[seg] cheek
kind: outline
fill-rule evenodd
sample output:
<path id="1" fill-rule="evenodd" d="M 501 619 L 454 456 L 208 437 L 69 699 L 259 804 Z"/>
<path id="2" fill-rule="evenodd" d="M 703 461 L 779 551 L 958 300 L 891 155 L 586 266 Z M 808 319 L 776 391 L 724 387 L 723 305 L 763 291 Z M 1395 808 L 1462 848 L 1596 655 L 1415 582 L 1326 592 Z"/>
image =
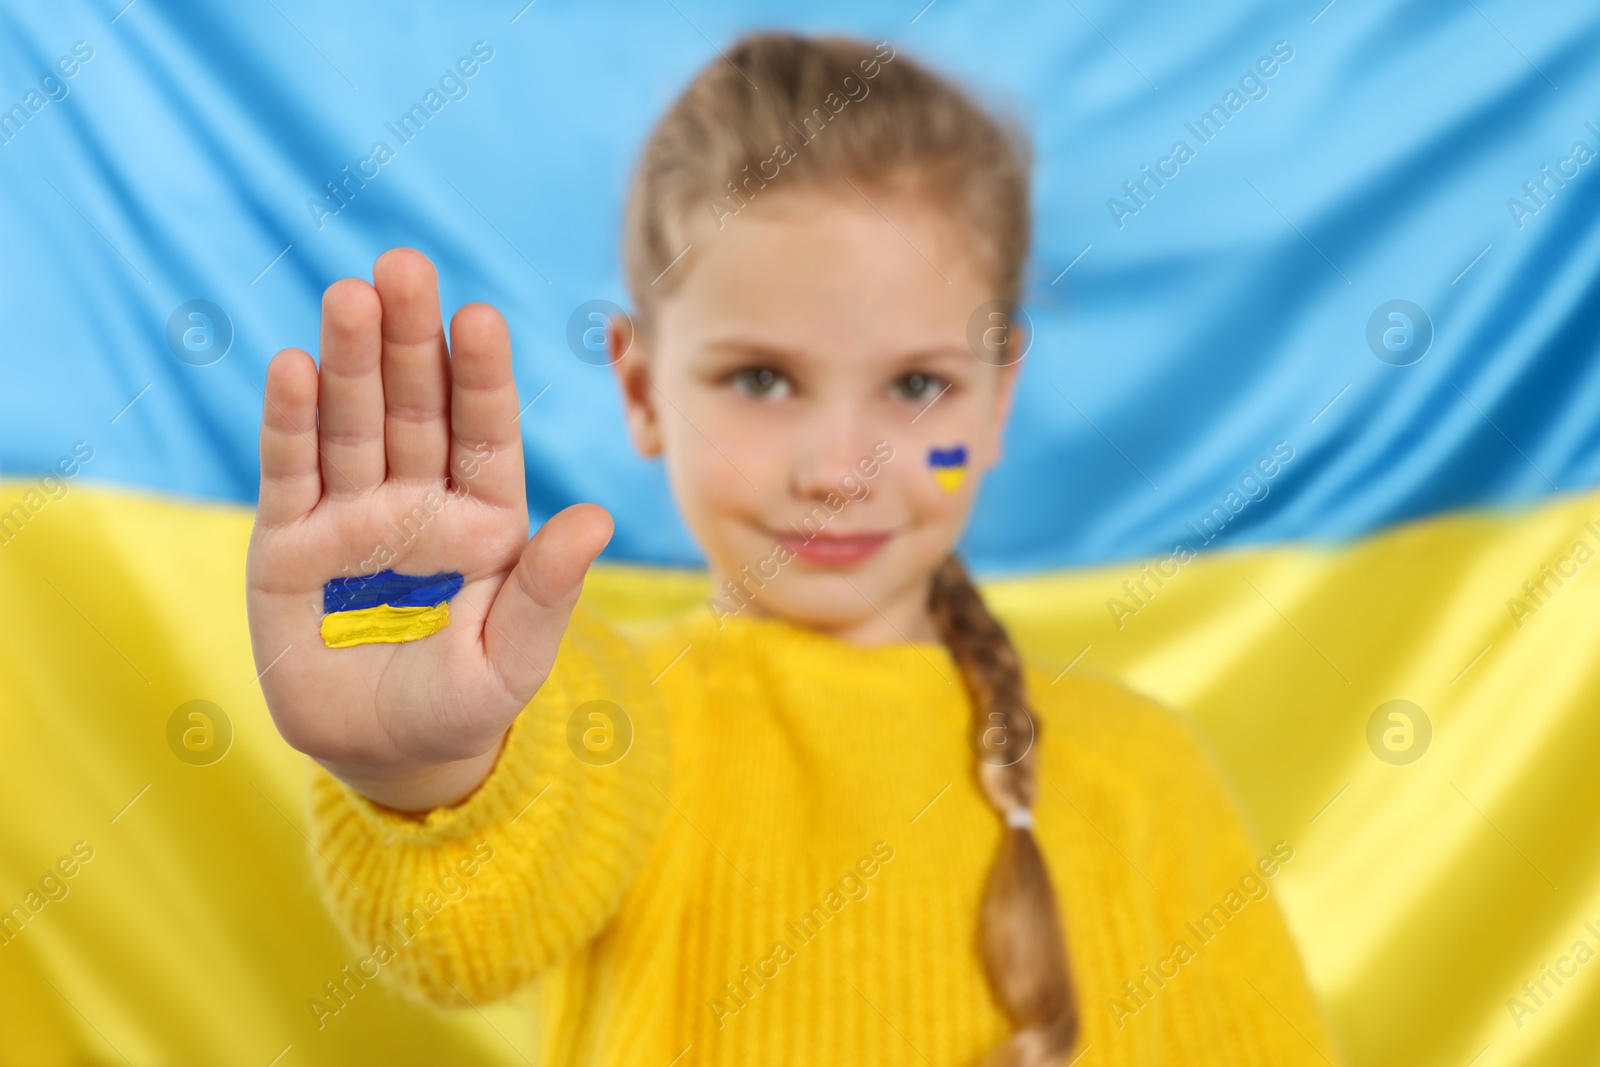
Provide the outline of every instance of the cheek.
<path id="1" fill-rule="evenodd" d="M 925 454 L 917 471 L 916 504 L 924 521 L 931 525 L 944 525 L 961 526 L 969 512 L 977 484 L 970 465 L 958 475 L 952 474 L 948 468 L 930 467 Z"/>
<path id="2" fill-rule="evenodd" d="M 921 425 L 911 428 L 913 432 L 884 437 L 894 448 L 893 458 L 881 464 L 878 476 L 865 482 L 871 487 L 872 498 L 900 513 L 904 520 L 927 536 L 941 542 L 956 538 L 969 510 L 975 485 L 970 445 L 965 467 L 930 463 L 930 450 L 946 451 L 963 442 L 959 435 L 914 433 Z M 956 486 L 954 492 L 946 488 L 947 484 Z"/>
<path id="3" fill-rule="evenodd" d="M 672 494 L 682 518 L 709 559 L 726 565 L 731 559 L 748 557 L 758 547 L 748 543 L 752 524 L 762 521 L 761 496 L 756 487 L 769 487 L 778 475 L 764 467 L 758 454 L 735 437 L 728 427 L 715 425 L 710 419 L 699 419 L 695 425 L 670 409 L 663 427 L 664 458 Z"/>
<path id="4" fill-rule="evenodd" d="M 739 487 L 748 489 L 739 470 L 730 465 L 726 446 L 714 447 L 691 427 L 683 426 L 665 435 L 665 460 L 673 494 L 686 516 L 700 516 L 728 511 L 739 504 Z"/>
<path id="5" fill-rule="evenodd" d="M 898 541 L 892 557 L 884 557 L 885 581 L 909 580 L 929 573 L 948 555 L 959 540 L 970 510 L 971 495 L 970 472 L 957 492 L 952 493 L 943 488 L 928 462 L 929 443 L 902 439 L 894 442 L 895 455 L 881 470 L 874 482 L 873 497 L 891 506 L 891 512 L 907 531 Z M 952 443 L 941 440 L 937 448 Z"/>
<path id="6" fill-rule="evenodd" d="M 987 436 L 974 412 L 952 407 L 943 419 L 931 426 L 912 428 L 923 432 L 904 435 L 904 442 L 896 442 L 896 455 L 889 467 L 900 467 L 895 473 L 917 507 L 931 520 L 938 517 L 962 517 L 970 506 L 983 472 L 987 470 L 991 460 Z"/>

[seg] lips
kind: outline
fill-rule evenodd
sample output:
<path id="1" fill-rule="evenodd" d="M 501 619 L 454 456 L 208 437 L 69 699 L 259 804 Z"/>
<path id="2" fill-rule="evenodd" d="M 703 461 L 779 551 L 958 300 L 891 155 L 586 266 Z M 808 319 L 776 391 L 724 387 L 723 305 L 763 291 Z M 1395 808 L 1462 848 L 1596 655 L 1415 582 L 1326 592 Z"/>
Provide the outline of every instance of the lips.
<path id="1" fill-rule="evenodd" d="M 891 534 L 832 535 L 820 533 L 809 538 L 787 534 L 776 535 L 777 541 L 798 557 L 812 563 L 829 566 L 851 566 L 861 563 L 876 553 L 890 540 Z"/>

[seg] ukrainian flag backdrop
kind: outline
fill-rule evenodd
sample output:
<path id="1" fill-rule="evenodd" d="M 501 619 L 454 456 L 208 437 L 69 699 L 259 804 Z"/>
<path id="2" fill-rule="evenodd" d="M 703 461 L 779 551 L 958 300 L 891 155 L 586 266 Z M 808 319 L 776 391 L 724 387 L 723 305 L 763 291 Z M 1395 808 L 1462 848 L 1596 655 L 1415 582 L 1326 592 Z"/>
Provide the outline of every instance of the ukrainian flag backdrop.
<path id="1" fill-rule="evenodd" d="M 433 1015 L 374 981 L 321 1029 L 306 1003 L 352 959 L 315 897 L 307 856 L 304 761 L 275 735 L 254 680 L 242 596 L 264 366 L 278 347 L 315 344 L 321 289 L 397 243 L 419 247 L 439 264 L 446 314 L 469 299 L 494 302 L 512 324 L 535 522 L 578 499 L 611 508 L 619 530 L 585 596 L 624 622 L 688 609 L 706 590 L 660 470 L 631 455 L 609 373 L 567 343 L 573 313 L 589 300 L 625 302 L 616 255 L 624 182 L 645 130 L 677 90 L 738 31 L 759 24 L 854 32 L 931 61 L 1022 116 L 1038 146 L 1036 242 L 1025 305 L 1036 328 L 1002 469 L 985 485 L 964 550 L 1028 652 L 1061 669 L 1108 672 L 1196 717 L 1228 766 L 1259 837 L 1296 848 L 1275 887 L 1349 1063 L 1425 1067 L 1578 1064 L 1600 1059 L 1600 671 L 1594 651 L 1600 631 L 1600 10 L 1569 2 L 1011 3 L 713 5 L 695 0 L 408 5 L 108 0 L 0 8 L 0 822 L 0 1063 L 519 1063 L 533 1040 L 520 1004 Z"/>

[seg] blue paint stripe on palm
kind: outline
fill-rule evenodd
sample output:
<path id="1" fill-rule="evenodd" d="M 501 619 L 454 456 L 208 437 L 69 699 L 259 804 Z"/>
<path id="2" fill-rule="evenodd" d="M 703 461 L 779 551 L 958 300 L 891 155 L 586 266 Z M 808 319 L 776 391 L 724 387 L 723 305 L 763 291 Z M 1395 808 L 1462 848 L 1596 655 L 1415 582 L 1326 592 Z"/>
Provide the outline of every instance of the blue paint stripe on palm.
<path id="1" fill-rule="evenodd" d="M 462 588 L 463 576 L 460 572 L 440 572 L 430 575 L 400 575 L 389 569 L 374 574 L 330 579 L 324 586 L 324 613 L 363 609 L 386 605 L 397 607 L 431 607 L 451 599 Z"/>

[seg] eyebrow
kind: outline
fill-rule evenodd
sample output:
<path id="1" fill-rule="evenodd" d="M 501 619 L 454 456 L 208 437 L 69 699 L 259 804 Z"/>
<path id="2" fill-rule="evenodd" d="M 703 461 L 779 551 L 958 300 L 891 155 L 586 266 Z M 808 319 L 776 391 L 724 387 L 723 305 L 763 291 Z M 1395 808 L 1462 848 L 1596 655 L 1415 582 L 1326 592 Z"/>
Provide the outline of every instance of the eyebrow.
<path id="1" fill-rule="evenodd" d="M 803 366 L 810 362 L 803 352 L 756 341 L 739 339 L 719 339 L 707 343 L 704 348 L 708 353 L 733 358 L 749 358 L 780 367 Z M 966 360 L 972 358 L 969 350 L 955 345 L 934 345 L 897 354 L 890 359 L 896 367 L 908 367 L 951 358 Z"/>
<path id="2" fill-rule="evenodd" d="M 737 339 L 722 339 L 709 342 L 703 346 L 705 351 L 714 355 L 726 356 L 732 359 L 752 358 L 784 366 L 805 362 L 804 358 L 799 352 L 785 349 L 759 342 Z"/>

